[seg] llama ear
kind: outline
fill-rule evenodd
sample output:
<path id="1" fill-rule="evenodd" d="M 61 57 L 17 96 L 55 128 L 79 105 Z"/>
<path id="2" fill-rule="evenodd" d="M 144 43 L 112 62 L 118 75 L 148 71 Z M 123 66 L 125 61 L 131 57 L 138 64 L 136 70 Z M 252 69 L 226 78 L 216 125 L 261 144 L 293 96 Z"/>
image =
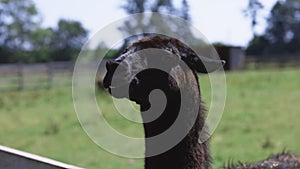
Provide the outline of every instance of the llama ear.
<path id="1" fill-rule="evenodd" d="M 226 62 L 223 60 L 212 59 L 204 57 L 201 57 L 201 59 L 197 57 L 197 59 L 194 59 L 193 63 L 191 64 L 194 66 L 192 66 L 197 72 L 202 73 L 210 73 L 215 71 L 223 67 L 223 66 Z"/>

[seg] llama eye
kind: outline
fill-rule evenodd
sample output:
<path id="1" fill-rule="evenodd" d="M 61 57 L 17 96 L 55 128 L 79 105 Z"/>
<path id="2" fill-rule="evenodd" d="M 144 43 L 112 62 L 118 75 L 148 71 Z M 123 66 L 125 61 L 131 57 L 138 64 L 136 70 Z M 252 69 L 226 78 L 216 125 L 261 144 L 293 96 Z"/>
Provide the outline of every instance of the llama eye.
<path id="1" fill-rule="evenodd" d="M 139 79 L 136 77 L 133 78 L 131 83 L 135 84 L 136 85 L 140 84 L 139 83 Z"/>

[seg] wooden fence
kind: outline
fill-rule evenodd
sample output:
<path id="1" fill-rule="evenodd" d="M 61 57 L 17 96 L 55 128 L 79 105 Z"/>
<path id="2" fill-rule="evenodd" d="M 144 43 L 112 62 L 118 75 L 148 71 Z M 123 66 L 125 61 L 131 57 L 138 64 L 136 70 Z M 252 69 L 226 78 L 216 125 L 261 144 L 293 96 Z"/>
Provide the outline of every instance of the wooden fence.
<path id="1" fill-rule="evenodd" d="M 73 62 L 48 62 L 50 63 L 36 64 L 24 64 L 20 63 L 16 64 L 6 64 L 0 65 L 0 91 L 28 90 L 45 89 L 49 89 L 54 87 L 65 86 L 71 86 L 72 80 L 73 71 L 75 63 Z M 253 57 L 249 56 L 245 57 L 245 63 L 243 69 L 256 69 L 275 68 L 296 67 L 300 67 L 300 56 L 287 56 L 283 56 Z M 96 76 L 101 78 L 105 72 L 105 64 L 108 60 L 103 60 L 100 65 L 98 69 L 98 76 Z M 96 63 L 90 63 L 93 64 L 98 64 Z"/>
<path id="2" fill-rule="evenodd" d="M 0 90 L 19 90 L 28 89 L 47 88 L 51 88 L 55 85 L 56 86 L 60 86 L 69 85 L 71 81 L 71 77 L 74 65 L 74 63 L 70 62 L 50 62 L 43 64 L 22 64 L 24 63 L 12 64 L 0 65 Z M 55 84 L 54 82 L 55 79 Z"/>
<path id="3" fill-rule="evenodd" d="M 48 62 L 50 63 L 32 64 L 25 64 L 21 63 L 15 64 L 6 64 L 0 65 L 0 91 L 30 90 L 43 89 L 49 89 L 54 87 L 67 86 L 72 86 L 72 78 L 75 62 Z M 106 60 L 103 60 L 99 67 L 100 72 L 104 72 Z M 93 64 L 98 64 L 96 63 L 90 63 Z"/>
<path id="4" fill-rule="evenodd" d="M 245 60 L 244 69 L 260 69 L 275 68 L 275 69 L 295 67 L 300 67 L 300 56 L 290 55 L 285 55 L 281 56 L 262 56 L 258 57 L 258 56 L 255 57 L 251 56 L 247 56 Z"/>

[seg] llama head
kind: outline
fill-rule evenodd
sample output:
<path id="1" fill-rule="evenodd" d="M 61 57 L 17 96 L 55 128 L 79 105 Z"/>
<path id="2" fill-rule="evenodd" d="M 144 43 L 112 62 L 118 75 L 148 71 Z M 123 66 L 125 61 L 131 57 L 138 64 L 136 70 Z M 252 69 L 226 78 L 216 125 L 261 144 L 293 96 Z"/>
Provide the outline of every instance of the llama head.
<path id="1" fill-rule="evenodd" d="M 189 79 L 195 79 L 195 72 L 208 73 L 217 70 L 224 64 L 225 61 L 208 59 L 201 59 L 188 47 L 176 39 L 168 38 L 162 38 L 157 36 L 155 37 L 147 37 L 134 43 L 122 52 L 120 56 L 114 60 L 107 62 L 106 66 L 107 72 L 104 78 L 103 83 L 104 87 L 108 89 L 113 96 L 119 98 L 126 97 L 140 104 L 148 98 L 150 92 L 154 89 L 162 89 L 165 91 L 178 91 L 180 87 L 185 88 L 189 82 Z M 198 89 L 198 85 L 194 84 L 191 86 L 196 86 Z"/>

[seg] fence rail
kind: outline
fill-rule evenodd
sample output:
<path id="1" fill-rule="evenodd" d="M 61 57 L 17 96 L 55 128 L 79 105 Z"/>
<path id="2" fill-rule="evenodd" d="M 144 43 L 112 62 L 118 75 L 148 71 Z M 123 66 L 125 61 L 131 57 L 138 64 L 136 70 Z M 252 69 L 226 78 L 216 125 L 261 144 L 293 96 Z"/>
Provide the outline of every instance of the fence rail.
<path id="1" fill-rule="evenodd" d="M 0 90 L 17 90 L 43 88 L 51 88 L 54 84 L 53 80 L 57 78 L 61 78 L 60 82 L 54 85 L 59 86 L 66 85 L 71 83 L 70 79 L 74 65 L 74 62 L 48 62 L 50 63 L 38 64 L 22 64 L 24 63 L 12 64 L 0 65 Z"/>
<path id="2" fill-rule="evenodd" d="M 75 62 L 48 62 L 50 63 L 34 64 L 25 64 L 21 63 L 15 64 L 6 64 L 0 65 L 0 91 L 24 90 L 37 89 L 49 89 L 54 87 L 65 86 L 71 86 L 72 82 L 72 76 Z M 247 56 L 245 60 L 244 69 L 256 69 L 273 68 L 296 67 L 300 67 L 300 56 L 290 56 L 281 56 L 255 57 Z M 101 77 L 105 71 L 105 64 L 108 60 L 103 60 L 99 66 L 98 71 L 98 76 L 96 77 Z M 87 69 L 89 69 L 89 65 L 86 65 Z M 96 63 L 89 63 L 92 64 L 98 64 Z"/>
<path id="3" fill-rule="evenodd" d="M 72 78 L 74 66 L 75 66 L 75 62 L 47 62 L 49 63 L 31 64 L 25 64 L 21 63 L 13 64 L 6 64 L 0 65 L 0 91 L 8 91 L 38 89 L 49 89 L 54 87 L 65 86 L 71 86 L 72 82 Z M 98 72 L 104 72 L 105 68 L 105 64 L 107 60 L 103 60 L 99 65 Z M 89 63 L 92 64 L 98 64 L 96 63 Z M 87 69 L 90 67 L 87 65 Z"/>
<path id="4" fill-rule="evenodd" d="M 263 56 L 257 57 L 250 56 L 246 57 L 245 64 L 245 69 L 259 69 L 272 68 L 276 68 L 295 67 L 300 67 L 300 56 L 290 55 L 276 56 L 276 55 L 274 56 Z"/>

